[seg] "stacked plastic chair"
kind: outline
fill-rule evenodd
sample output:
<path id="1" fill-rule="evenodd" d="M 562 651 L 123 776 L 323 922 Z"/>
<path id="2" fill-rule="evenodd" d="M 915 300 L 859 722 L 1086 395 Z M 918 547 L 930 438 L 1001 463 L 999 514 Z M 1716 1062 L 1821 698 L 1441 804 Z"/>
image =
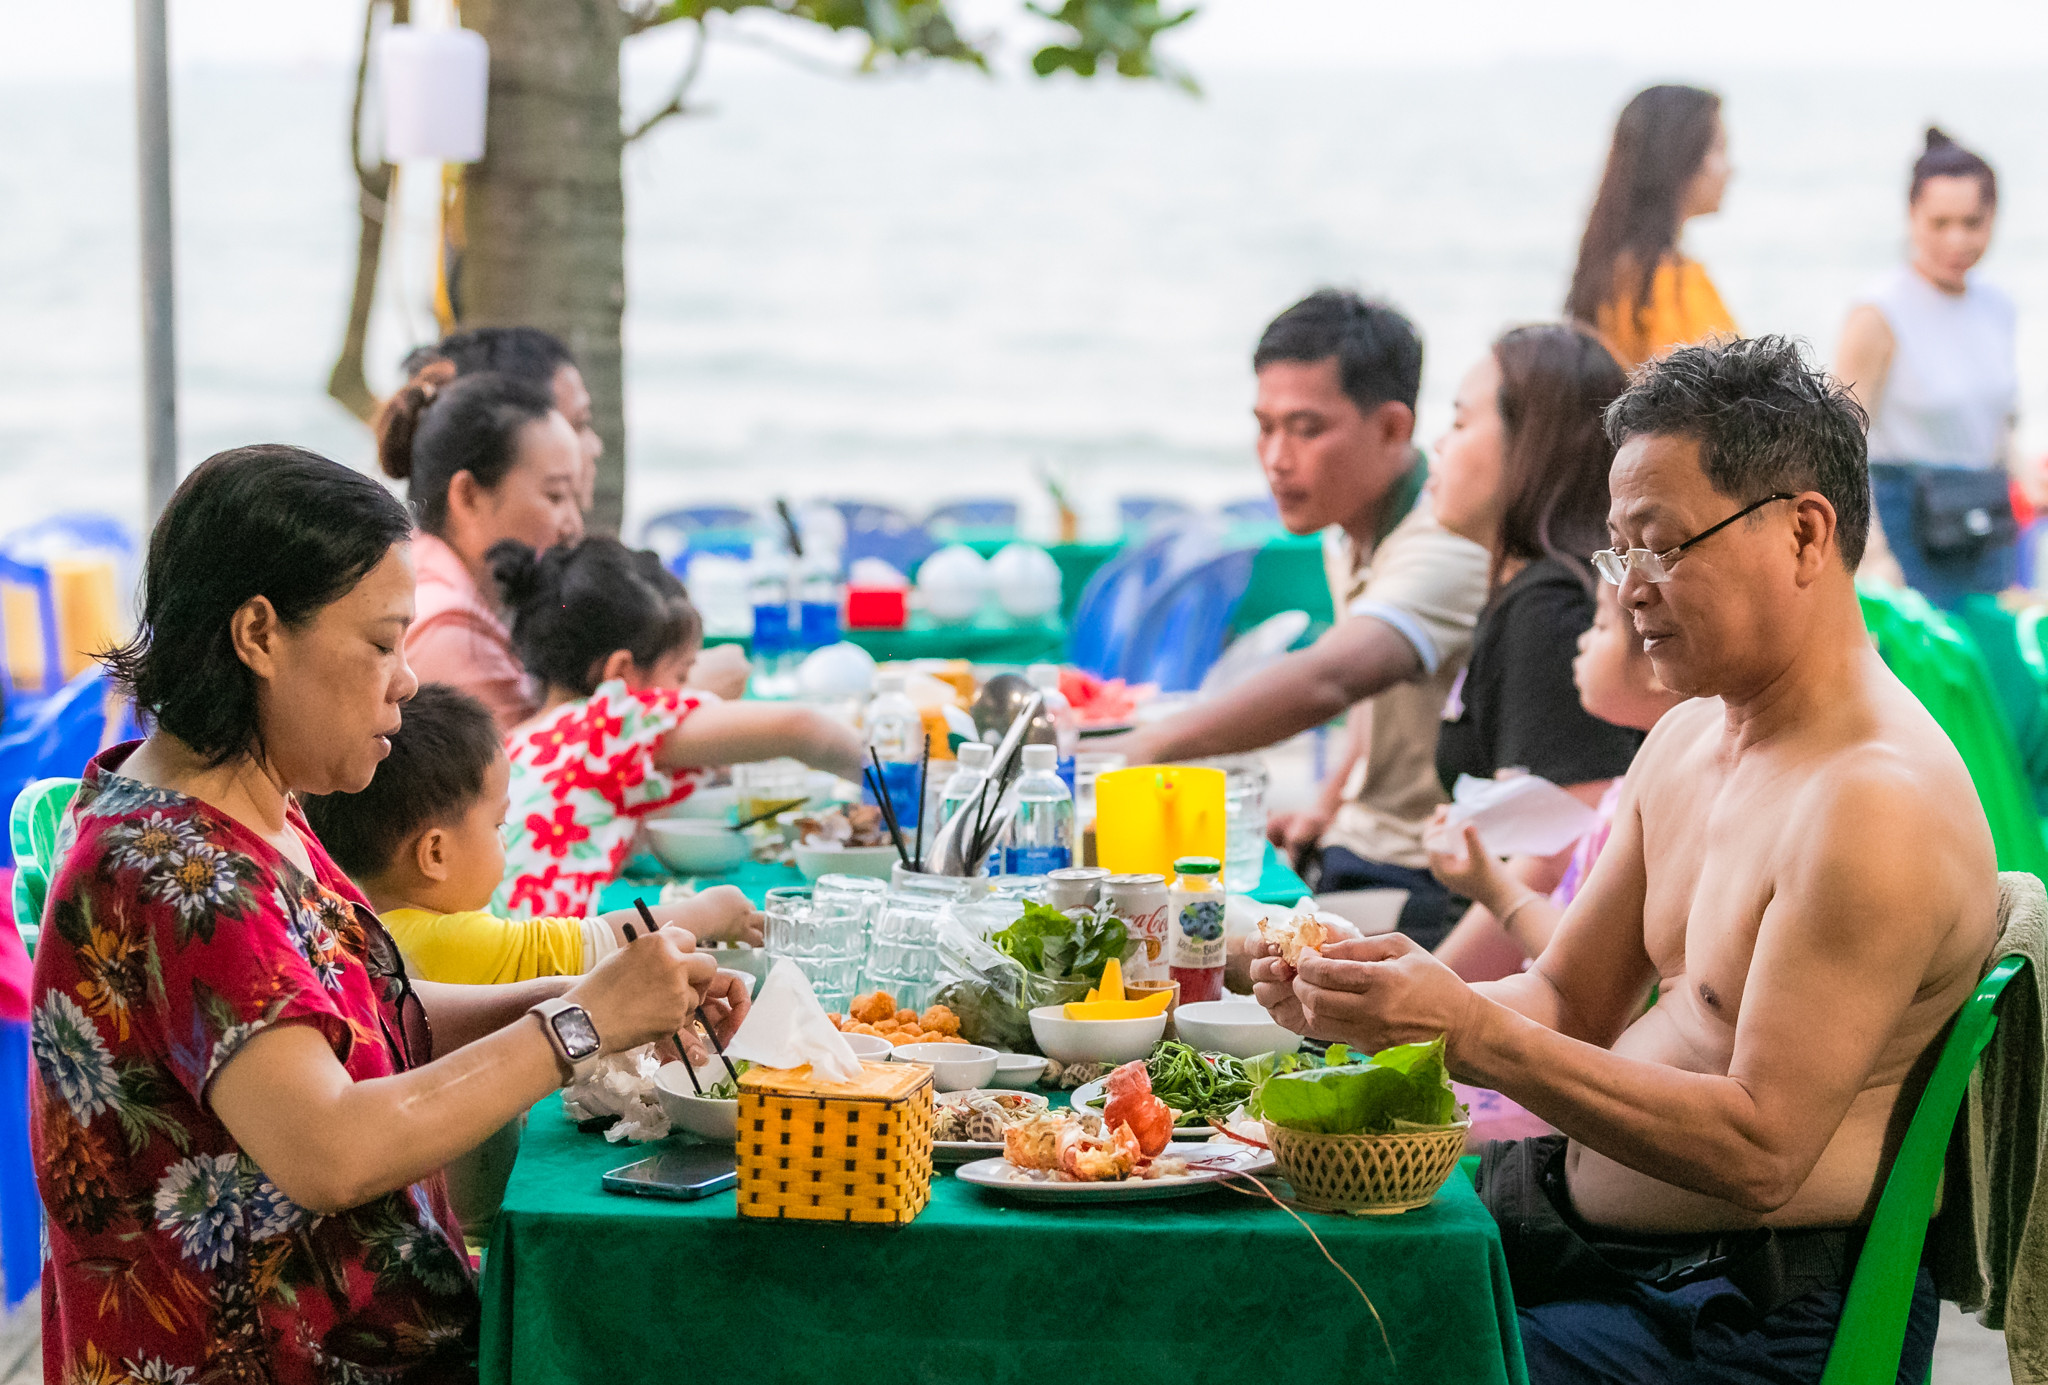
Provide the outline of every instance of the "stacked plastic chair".
<path id="1" fill-rule="evenodd" d="M 1119 675 L 1130 683 L 1156 683 L 1163 692 L 1194 691 L 1222 652 L 1229 636 L 1233 614 L 1246 589 L 1258 551 L 1254 545 L 1227 550 L 1194 566 L 1161 584 L 1152 596 L 1126 644 Z"/>
<path id="2" fill-rule="evenodd" d="M 1069 624 L 1068 662 L 1103 677 L 1121 677 L 1128 646 L 1159 593 L 1176 577 L 1217 556 L 1223 549 L 1220 525 L 1196 522 L 1164 529 L 1126 547 L 1094 572 L 1082 591 Z"/>
<path id="3" fill-rule="evenodd" d="M 2048 879 L 2048 848 L 2020 749 L 2002 711 L 1985 658 L 1969 634 L 1932 607 L 1919 593 L 1871 586 L 1860 589 L 1865 619 L 1885 663 L 1922 703 L 1953 741 L 1971 776 L 1991 829 L 2000 869 L 2025 871 Z"/>

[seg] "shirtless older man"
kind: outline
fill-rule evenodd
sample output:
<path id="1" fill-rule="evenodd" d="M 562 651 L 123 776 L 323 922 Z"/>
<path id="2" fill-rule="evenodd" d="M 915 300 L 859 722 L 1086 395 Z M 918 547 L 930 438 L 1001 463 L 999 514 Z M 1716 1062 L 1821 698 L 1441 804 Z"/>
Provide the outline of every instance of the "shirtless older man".
<path id="1" fill-rule="evenodd" d="M 1970 779 L 1947 737 L 1872 651 L 1852 584 L 1871 516 L 1860 410 L 1781 338 L 1684 349 L 1648 369 L 1610 409 L 1613 555 L 1600 558 L 1665 685 L 1697 696 L 1658 724 L 1633 767 L 1609 842 L 1547 949 L 1527 974 L 1471 987 L 1399 935 L 1336 944 L 1293 971 L 1271 956 L 1253 964 L 1259 999 L 1290 1028 L 1369 1049 L 1444 1034 L 1456 1076 L 1500 1091 L 1554 1124 L 1563 1135 L 1488 1146 L 1478 1185 L 1502 1226 L 1533 1381 L 1819 1379 L 1859 1237 L 1942 1030 L 1975 985 L 1994 941 L 1997 889 L 1992 841 Z M 1899 1379 L 1923 1379 L 1932 1349 L 1936 1303 L 1922 1271 Z"/>

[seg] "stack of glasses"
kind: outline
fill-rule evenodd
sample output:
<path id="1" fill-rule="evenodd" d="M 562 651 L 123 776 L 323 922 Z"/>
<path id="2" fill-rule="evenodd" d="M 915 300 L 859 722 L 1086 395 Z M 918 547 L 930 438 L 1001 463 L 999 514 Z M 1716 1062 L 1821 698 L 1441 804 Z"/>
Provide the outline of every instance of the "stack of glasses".
<path id="1" fill-rule="evenodd" d="M 862 972 L 872 931 L 887 887 L 878 880 L 835 874 L 820 876 L 815 888 L 779 887 L 767 891 L 764 947 L 772 960 L 791 959 L 804 971 L 821 1003 L 829 1011 L 845 1013 L 862 986 Z"/>

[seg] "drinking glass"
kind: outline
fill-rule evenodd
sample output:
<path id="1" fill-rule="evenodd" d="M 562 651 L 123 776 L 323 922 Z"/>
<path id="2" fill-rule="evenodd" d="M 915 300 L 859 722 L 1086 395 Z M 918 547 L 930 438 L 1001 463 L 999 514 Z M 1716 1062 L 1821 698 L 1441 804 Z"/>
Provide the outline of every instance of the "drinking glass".
<path id="1" fill-rule="evenodd" d="M 1263 869 L 1266 846 L 1268 772 L 1262 760 L 1248 757 L 1220 762 L 1226 774 L 1225 793 L 1225 850 L 1224 873 L 1227 890 L 1237 893 L 1249 893 L 1257 888 Z"/>
<path id="2" fill-rule="evenodd" d="M 924 1010 L 938 986 L 938 925 L 945 913 L 969 898 L 974 883 L 961 878 L 944 876 L 906 876 L 889 891 L 871 931 L 861 986 L 864 991 L 879 989 L 891 993 L 900 1008 Z"/>
<path id="3" fill-rule="evenodd" d="M 739 821 L 745 821 L 780 805 L 806 800 L 809 793 L 808 769 L 799 761 L 788 757 L 736 765 L 732 770 Z"/>
<path id="4" fill-rule="evenodd" d="M 820 1003 L 829 1011 L 845 1013 L 858 990 L 867 930 L 867 906 L 844 894 L 819 901 L 810 888 L 777 886 L 766 893 L 764 947 L 772 960 L 788 959 L 796 963 L 808 978 Z"/>

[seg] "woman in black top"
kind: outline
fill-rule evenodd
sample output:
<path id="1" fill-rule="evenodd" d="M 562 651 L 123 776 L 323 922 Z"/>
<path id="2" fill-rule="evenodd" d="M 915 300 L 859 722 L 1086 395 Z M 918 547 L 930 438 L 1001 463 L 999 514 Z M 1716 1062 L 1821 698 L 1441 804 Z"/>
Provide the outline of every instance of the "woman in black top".
<path id="1" fill-rule="evenodd" d="M 1590 553 L 1607 543 L 1608 473 L 1614 452 L 1603 431 L 1602 411 L 1626 384 L 1612 356 L 1593 336 L 1575 327 L 1546 325 L 1512 329 L 1467 375 L 1455 400 L 1453 425 L 1432 455 L 1431 497 L 1439 523 L 1487 548 L 1493 556 L 1491 596 L 1478 621 L 1467 669 L 1446 706 L 1437 751 L 1438 773 L 1448 793 L 1462 774 L 1488 779 L 1506 771 L 1529 772 L 1558 784 L 1593 806 L 1610 781 L 1624 774 L 1641 740 L 1640 733 L 1605 723 L 1583 710 L 1571 676 L 1577 638 L 1592 622 L 1595 607 Z M 1518 861 L 1515 871 L 1533 890 L 1549 891 L 1566 862 Z"/>

